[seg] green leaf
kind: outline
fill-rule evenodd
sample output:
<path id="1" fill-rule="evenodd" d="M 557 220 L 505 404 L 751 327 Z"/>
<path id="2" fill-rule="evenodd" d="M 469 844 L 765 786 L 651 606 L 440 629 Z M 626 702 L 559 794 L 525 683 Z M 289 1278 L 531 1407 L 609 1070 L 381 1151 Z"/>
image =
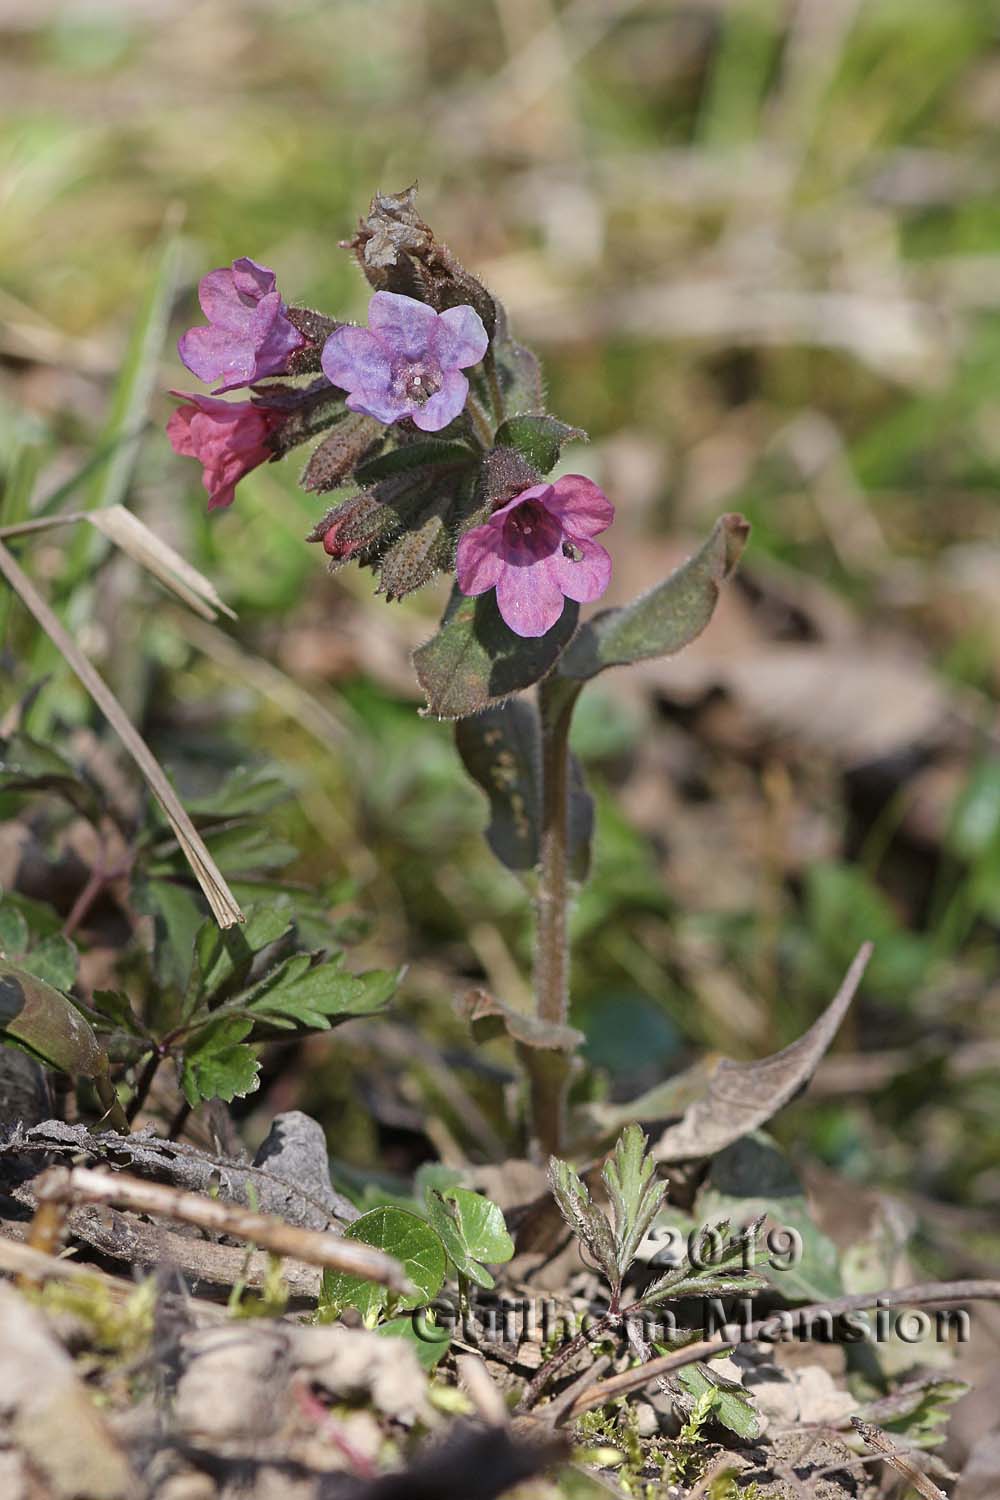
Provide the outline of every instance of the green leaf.
<path id="1" fill-rule="evenodd" d="M 601 612 L 586 623 L 560 659 L 559 675 L 585 680 L 610 667 L 677 653 L 702 633 L 712 617 L 722 585 L 736 567 L 749 535 L 749 524 L 737 513 L 721 517 L 703 548 L 661 584 L 626 606 Z"/>
<path id="2" fill-rule="evenodd" d="M 496 857 L 510 870 L 534 869 L 539 857 L 541 741 L 538 711 L 533 703 L 518 699 L 487 709 L 481 714 L 459 720 L 455 727 L 456 745 L 467 772 L 489 797 L 491 817 L 485 836 Z M 573 879 L 585 881 L 589 868 L 594 815 L 593 802 L 584 785 L 582 771 L 576 757 L 571 755 L 569 821 L 570 867 Z"/>
<path id="3" fill-rule="evenodd" d="M 384 1008 L 395 993 L 401 975 L 400 971 L 375 971 L 354 975 L 341 969 L 342 954 L 316 963 L 310 954 L 296 954 L 287 959 L 267 976 L 245 997 L 236 1003 L 255 1018 L 279 1027 L 301 1027 L 324 1030 L 361 1015 L 369 1015 Z"/>
<path id="4" fill-rule="evenodd" d="M 822 1301 L 841 1295 L 844 1291 L 837 1246 L 816 1226 L 799 1178 L 781 1148 L 761 1131 L 735 1141 L 713 1158 L 706 1182 L 698 1198 L 695 1212 L 700 1222 L 709 1225 L 721 1219 L 744 1223 L 749 1219 L 766 1220 L 776 1234 L 781 1234 L 780 1245 L 783 1251 L 786 1241 L 783 1230 L 799 1236 L 800 1252 L 774 1256 L 765 1242 L 758 1253 L 758 1268 L 788 1303 Z"/>
<path id="5" fill-rule="evenodd" d="M 494 1264 L 509 1261 L 514 1253 L 514 1245 L 507 1231 L 503 1215 L 499 1207 L 478 1193 L 459 1187 L 452 1187 L 442 1192 L 432 1188 L 427 1191 L 425 1202 L 432 1226 L 440 1236 L 446 1251 L 457 1271 L 485 1289 L 493 1289 L 494 1279 L 482 1263 Z"/>
<path id="6" fill-rule="evenodd" d="M 759 1436 L 762 1430 L 761 1418 L 749 1394 L 739 1383 L 731 1381 L 713 1371 L 710 1365 L 697 1362 L 676 1372 L 679 1382 L 695 1400 L 711 1391 L 715 1398 L 712 1409 L 713 1418 L 743 1439 L 753 1439 Z"/>
<path id="7" fill-rule="evenodd" d="M 33 947 L 29 953 L 23 955 L 20 962 L 22 968 L 61 991 L 69 991 L 76 981 L 80 957 L 74 944 L 61 934 L 54 934 L 43 939 Z"/>
<path id="8" fill-rule="evenodd" d="M 402 1208 L 386 1205 L 361 1216 L 344 1231 L 345 1236 L 383 1250 L 400 1261 L 413 1288 L 413 1292 L 401 1297 L 385 1287 L 358 1277 L 327 1269 L 323 1276 L 320 1307 L 325 1314 L 337 1314 L 348 1306 L 357 1308 L 368 1323 L 392 1300 L 397 1311 L 425 1305 L 435 1298 L 443 1285 L 446 1267 L 445 1249 L 437 1232 L 420 1217 Z"/>
<path id="9" fill-rule="evenodd" d="M 18 732 L 0 741 L 0 792 L 44 791 L 59 795 L 89 819 L 95 819 L 101 811 L 92 788 L 72 764 L 55 750 L 23 733 Z"/>
<path id="10" fill-rule="evenodd" d="M 91 1078 L 107 1075 L 109 1068 L 108 1058 L 94 1031 L 83 1016 L 62 993 L 22 968 L 0 963 L 0 1040 L 17 1045 L 50 1066 L 68 1074 Z"/>
<path id="11" fill-rule="evenodd" d="M 644 1292 L 642 1303 L 650 1307 L 690 1297 L 742 1296 L 764 1288 L 768 1283 L 767 1276 L 745 1266 L 753 1265 L 760 1255 L 758 1242 L 763 1220 L 758 1218 L 747 1225 L 742 1232 L 730 1236 L 730 1221 L 726 1219 L 703 1225 L 693 1254 L 698 1264 L 687 1258 Z"/>
<path id="12" fill-rule="evenodd" d="M 523 455 L 541 475 L 549 473 L 559 460 L 562 446 L 568 442 L 587 439 L 584 432 L 548 415 L 532 414 L 511 417 L 502 423 L 496 434 L 495 446 L 514 448 Z"/>
<path id="13" fill-rule="evenodd" d="M 478 713 L 537 682 L 549 672 L 573 635 L 580 607 L 568 600 L 559 621 L 541 638 L 523 638 L 512 632 L 499 615 L 493 591 L 475 598 L 466 597 L 455 588 L 437 634 L 413 655 L 417 676 L 427 697 L 427 712 L 442 718 L 454 719 Z"/>
<path id="14" fill-rule="evenodd" d="M 227 1102 L 255 1091 L 259 1083 L 259 1062 L 255 1052 L 244 1040 L 252 1029 L 253 1021 L 237 1017 L 225 1017 L 212 1021 L 196 1032 L 185 1047 L 180 1081 L 187 1102 L 193 1108 L 202 1100 L 221 1098 Z"/>
<path id="15" fill-rule="evenodd" d="M 137 910 L 154 917 L 154 964 L 160 984 L 184 991 L 191 973 L 196 938 L 204 923 L 203 910 L 197 898 L 183 885 L 163 879 L 142 879 L 135 882 L 133 888 L 133 902 Z"/>
<path id="16" fill-rule="evenodd" d="M 206 822 L 250 816 L 260 816 L 289 799 L 293 794 L 287 774 L 282 770 L 270 764 L 256 767 L 240 766 L 231 771 L 211 794 L 186 800 L 185 806 L 198 827 L 204 831 Z"/>
<path id="17" fill-rule="evenodd" d="M 432 1325 L 424 1317 L 419 1333 L 412 1317 L 401 1316 L 379 1324 L 375 1331 L 380 1336 L 401 1338 L 412 1347 L 422 1368 L 428 1372 L 433 1371 L 450 1348 L 451 1339 L 448 1330 L 439 1325 Z"/>
<path id="18" fill-rule="evenodd" d="M 543 400 L 542 378 L 539 361 L 532 351 L 503 334 L 495 338 L 491 346 L 491 352 L 495 365 L 498 383 L 502 394 L 505 410 L 510 414 L 533 413 L 540 411 Z"/>
<path id="19" fill-rule="evenodd" d="M 204 922 L 195 938 L 195 964 L 189 984 L 189 997 L 198 996 L 202 1002 L 209 1001 L 227 985 L 240 982 L 249 971 L 256 954 L 288 933 L 293 925 L 288 909 L 259 907 L 248 912 L 245 925 L 221 930 L 213 920 Z"/>
<path id="20" fill-rule="evenodd" d="M 108 990 L 95 990 L 91 997 L 93 1009 L 101 1016 L 111 1029 L 120 1031 L 135 1037 L 147 1038 L 148 1034 L 146 1028 L 134 1012 L 129 997 L 123 992 Z"/>
<path id="21" fill-rule="evenodd" d="M 9 903 L 0 902 L 0 956 L 11 959 L 23 953 L 26 949 L 30 940 L 28 925 L 22 913 L 14 906 Z"/>
<path id="22" fill-rule="evenodd" d="M 605 1273 L 615 1295 L 620 1291 L 622 1276 L 619 1270 L 617 1245 L 611 1225 L 605 1214 L 593 1203 L 588 1189 L 578 1173 L 567 1163 L 553 1156 L 549 1159 L 548 1176 L 551 1189 L 558 1208 L 569 1227 L 587 1248 Z"/>
<path id="23" fill-rule="evenodd" d="M 648 1140 L 638 1125 L 630 1124 L 621 1133 L 612 1156 L 606 1161 L 602 1175 L 614 1212 L 619 1276 L 623 1277 L 634 1259 L 639 1245 L 645 1236 L 662 1205 L 666 1192 L 666 1184 L 656 1177 L 656 1166 L 653 1157 L 647 1154 Z"/>

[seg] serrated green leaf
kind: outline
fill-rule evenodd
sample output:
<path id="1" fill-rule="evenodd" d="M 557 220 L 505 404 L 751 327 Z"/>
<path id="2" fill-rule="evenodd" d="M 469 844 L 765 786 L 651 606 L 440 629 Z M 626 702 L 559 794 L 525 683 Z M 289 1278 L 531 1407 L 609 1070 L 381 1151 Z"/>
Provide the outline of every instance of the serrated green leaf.
<path id="1" fill-rule="evenodd" d="M 358 1277 L 326 1269 L 323 1275 L 320 1308 L 327 1315 L 337 1314 L 348 1306 L 357 1308 L 368 1323 L 391 1301 L 397 1310 L 422 1306 L 434 1300 L 443 1285 L 446 1267 L 445 1249 L 438 1234 L 425 1220 L 403 1208 L 387 1205 L 372 1210 L 347 1227 L 344 1236 L 386 1251 L 401 1263 L 414 1291 L 402 1297 L 385 1287 Z"/>
<path id="2" fill-rule="evenodd" d="M 231 771 L 212 793 L 195 798 L 187 798 L 185 804 L 190 816 L 203 831 L 206 822 L 250 816 L 260 816 L 289 799 L 293 794 L 286 773 L 270 764 L 256 767 L 240 766 Z"/>
<path id="3" fill-rule="evenodd" d="M 478 1193 L 459 1187 L 451 1187 L 442 1192 L 432 1188 L 427 1191 L 425 1201 L 431 1224 L 439 1235 L 452 1262 L 458 1271 L 485 1289 L 492 1289 L 495 1280 L 482 1263 L 493 1264 L 509 1261 L 514 1253 L 514 1245 L 507 1232 L 503 1215 L 499 1207 Z"/>
<path id="4" fill-rule="evenodd" d="M 0 1040 L 20 1047 L 50 1066 L 71 1075 L 94 1078 L 108 1074 L 109 1066 L 107 1055 L 97 1036 L 84 1017 L 62 993 L 22 968 L 0 963 Z"/>
<path id="5" fill-rule="evenodd" d="M 22 954 L 26 949 L 30 940 L 30 936 L 27 922 L 21 912 L 11 904 L 0 902 L 0 956 L 12 959 Z"/>
<path id="6" fill-rule="evenodd" d="M 258 1088 L 260 1064 L 255 1051 L 244 1041 L 252 1029 L 252 1021 L 237 1017 L 224 1017 L 210 1022 L 195 1033 L 185 1047 L 180 1082 L 189 1106 L 194 1107 L 201 1101 L 216 1098 L 230 1102 L 237 1097 L 244 1097 Z"/>
<path id="7" fill-rule="evenodd" d="M 696 1401 L 710 1392 L 714 1395 L 712 1414 L 716 1420 L 743 1439 L 753 1439 L 760 1435 L 762 1428 L 761 1418 L 748 1392 L 740 1385 L 717 1374 L 705 1363 L 695 1363 L 677 1371 L 678 1381 Z"/>
<path id="8" fill-rule="evenodd" d="M 49 746 L 19 732 L 0 741 L 0 792 L 48 792 L 60 796 L 89 819 L 98 818 L 100 811 L 93 789 L 72 763 Z"/>
<path id="9" fill-rule="evenodd" d="M 766 1287 L 770 1282 L 763 1271 L 751 1269 L 760 1259 L 759 1242 L 763 1221 L 759 1217 L 736 1235 L 730 1235 L 730 1221 L 725 1219 L 704 1223 L 692 1256 L 702 1264 L 692 1264 L 689 1258 L 647 1289 L 642 1298 L 643 1304 L 650 1307 L 692 1296 L 705 1297 L 748 1294 Z"/>
<path id="10" fill-rule="evenodd" d="M 310 954 L 296 954 L 286 960 L 268 975 L 250 993 L 236 1003 L 259 1020 L 276 1025 L 299 1026 L 323 1030 L 360 1015 L 369 1015 L 385 1007 L 395 992 L 400 975 L 398 971 L 371 971 L 357 975 L 342 970 L 342 954 L 314 963 Z"/>
<path id="11" fill-rule="evenodd" d="M 707 627 L 717 603 L 721 586 L 735 569 L 749 536 L 749 525 L 741 515 L 731 514 L 721 517 L 704 546 L 665 581 L 628 605 L 600 612 L 585 624 L 559 661 L 559 675 L 584 681 L 610 667 L 677 653 L 697 637 Z"/>
<path id="12" fill-rule="evenodd" d="M 189 998 L 197 996 L 201 1003 L 209 1002 L 227 985 L 239 983 L 248 973 L 256 954 L 272 944 L 289 932 L 293 924 L 288 909 L 261 908 L 249 911 L 244 926 L 221 930 L 214 921 L 204 921 L 195 939 L 195 963 L 189 986 Z"/>
<path id="13" fill-rule="evenodd" d="M 605 1163 L 602 1176 L 613 1207 L 619 1276 L 623 1277 L 634 1259 L 636 1252 L 662 1205 L 667 1185 L 657 1179 L 655 1160 L 647 1154 L 648 1140 L 638 1124 L 630 1124 L 621 1133 L 612 1154 Z"/>
<path id="14" fill-rule="evenodd" d="M 168 880 L 141 879 L 134 882 L 132 897 L 136 909 L 154 918 L 154 967 L 161 986 L 184 991 L 191 973 L 196 937 L 204 922 L 204 912 L 197 898 L 184 886 Z"/>
<path id="15" fill-rule="evenodd" d="M 553 1156 L 549 1159 L 548 1176 L 551 1189 L 558 1208 L 569 1227 L 588 1249 L 605 1274 L 616 1297 L 620 1289 L 622 1276 L 619 1270 L 616 1240 L 609 1219 L 592 1201 L 589 1190 L 579 1175 L 569 1164 Z"/>
<path id="16" fill-rule="evenodd" d="M 43 939 L 21 957 L 19 966 L 60 991 L 70 991 L 76 980 L 79 963 L 79 955 L 73 943 L 61 934 L 53 934 Z"/>
<path id="17" fill-rule="evenodd" d="M 147 1037 L 146 1029 L 133 1010 L 129 997 L 124 992 L 108 990 L 94 990 L 91 999 L 92 1007 L 112 1028 L 136 1037 Z"/>
<path id="18" fill-rule="evenodd" d="M 513 448 L 522 454 L 541 475 L 548 474 L 559 460 L 563 445 L 572 441 L 585 440 L 586 435 L 581 429 L 575 428 L 551 416 L 542 414 L 512 416 L 502 423 L 496 434 L 496 446 Z"/>
<path id="19" fill-rule="evenodd" d="M 539 681 L 550 671 L 574 633 L 579 611 L 578 605 L 567 600 L 561 618 L 542 638 L 524 638 L 512 632 L 499 615 L 493 591 L 471 599 L 454 589 L 438 633 L 414 653 L 414 663 L 420 683 L 427 697 L 427 711 L 441 718 L 455 719 L 478 713 Z"/>

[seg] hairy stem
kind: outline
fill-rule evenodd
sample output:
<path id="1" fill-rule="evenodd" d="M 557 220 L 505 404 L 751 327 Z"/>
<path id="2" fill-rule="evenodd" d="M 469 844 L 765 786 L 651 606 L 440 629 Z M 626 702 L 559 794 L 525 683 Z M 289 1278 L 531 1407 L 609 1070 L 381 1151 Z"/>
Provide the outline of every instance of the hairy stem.
<path id="1" fill-rule="evenodd" d="M 557 1027 L 567 1024 L 570 961 L 568 935 L 569 893 L 569 730 L 579 686 L 554 677 L 539 684 L 539 702 L 542 736 L 542 800 L 539 868 L 536 902 L 536 939 L 534 977 L 537 1020 Z M 558 1153 L 562 1148 L 564 1103 L 570 1070 L 570 1058 L 562 1051 L 532 1048 L 527 1060 L 531 1081 L 533 1135 L 544 1153 Z"/>
<path id="2" fill-rule="evenodd" d="M 505 405 L 502 391 L 500 387 L 492 343 L 487 350 L 483 363 L 496 421 L 498 425 L 504 421 L 505 415 Z"/>
<path id="3" fill-rule="evenodd" d="M 489 450 L 493 447 L 494 439 L 494 430 L 485 411 L 471 393 L 467 399 L 466 410 L 471 420 L 476 436 L 485 450 Z"/>

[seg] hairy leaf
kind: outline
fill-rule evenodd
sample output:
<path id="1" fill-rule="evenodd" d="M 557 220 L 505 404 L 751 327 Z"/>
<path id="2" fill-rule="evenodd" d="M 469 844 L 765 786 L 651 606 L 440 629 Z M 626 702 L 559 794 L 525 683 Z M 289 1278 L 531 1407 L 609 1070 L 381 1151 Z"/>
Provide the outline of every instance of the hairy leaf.
<path id="1" fill-rule="evenodd" d="M 498 612 L 493 591 L 473 599 L 463 595 L 455 588 L 437 634 L 414 653 L 414 666 L 427 698 L 427 712 L 440 718 L 455 719 L 478 713 L 539 681 L 549 672 L 573 635 L 578 616 L 578 605 L 568 600 L 560 618 L 544 637 L 532 639 L 522 638 L 509 629 Z"/>
<path id="2" fill-rule="evenodd" d="M 662 1205 L 667 1185 L 657 1179 L 655 1159 L 647 1153 L 648 1140 L 638 1125 L 630 1123 L 621 1134 L 613 1152 L 604 1165 L 602 1176 L 613 1208 L 619 1273 L 623 1277 L 634 1259 L 636 1252 Z"/>
<path id="3" fill-rule="evenodd" d="M 622 1277 L 619 1267 L 616 1240 L 608 1218 L 592 1200 L 585 1183 L 569 1164 L 553 1156 L 549 1158 L 548 1175 L 553 1195 L 560 1212 L 571 1230 L 587 1249 L 606 1275 L 616 1297 L 620 1289 Z"/>
<path id="4" fill-rule="evenodd" d="M 508 418 L 498 429 L 495 440 L 498 447 L 509 447 L 521 453 L 539 474 L 544 475 L 557 465 L 563 445 L 572 441 L 587 440 L 582 429 L 575 428 L 551 416 L 542 414 L 526 414 Z"/>
<path id="5" fill-rule="evenodd" d="M 287 959 L 267 976 L 246 996 L 224 1008 L 228 1010 L 237 1006 L 258 1021 L 282 1029 L 306 1028 L 325 1030 L 357 1016 L 375 1013 L 386 1006 L 394 993 L 400 977 L 400 971 L 371 971 L 357 975 L 342 970 L 342 954 L 317 962 L 308 954 L 296 954 Z"/>
<path id="6" fill-rule="evenodd" d="M 489 797 L 491 818 L 485 836 L 496 857 L 509 869 L 520 871 L 534 868 L 539 859 L 541 746 L 538 710 L 533 703 L 519 699 L 486 709 L 482 714 L 459 720 L 455 727 L 456 745 L 467 772 Z M 594 814 L 593 802 L 584 785 L 578 758 L 572 755 L 570 774 L 569 835 L 571 877 L 582 882 L 588 874 Z"/>
<path id="7" fill-rule="evenodd" d="M 585 680 L 610 667 L 675 654 L 701 634 L 712 617 L 722 584 L 736 567 L 749 535 L 749 524 L 738 513 L 721 517 L 704 547 L 661 584 L 624 607 L 602 611 L 586 623 L 563 656 L 559 667 L 560 675 Z"/>

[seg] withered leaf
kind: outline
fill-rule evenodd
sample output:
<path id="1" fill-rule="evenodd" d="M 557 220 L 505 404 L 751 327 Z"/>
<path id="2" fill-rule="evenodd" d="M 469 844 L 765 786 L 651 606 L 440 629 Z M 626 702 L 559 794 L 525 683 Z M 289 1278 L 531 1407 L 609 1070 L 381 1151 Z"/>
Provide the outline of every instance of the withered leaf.
<path id="1" fill-rule="evenodd" d="M 738 1062 L 725 1058 L 717 1064 L 704 1091 L 688 1108 L 681 1120 L 666 1129 L 652 1151 L 660 1162 L 675 1162 L 712 1156 L 743 1135 L 758 1128 L 784 1106 L 807 1084 L 833 1039 L 858 988 L 872 952 L 872 945 L 867 943 L 860 949 L 832 1003 L 801 1038 L 770 1057 L 752 1062 Z"/>

